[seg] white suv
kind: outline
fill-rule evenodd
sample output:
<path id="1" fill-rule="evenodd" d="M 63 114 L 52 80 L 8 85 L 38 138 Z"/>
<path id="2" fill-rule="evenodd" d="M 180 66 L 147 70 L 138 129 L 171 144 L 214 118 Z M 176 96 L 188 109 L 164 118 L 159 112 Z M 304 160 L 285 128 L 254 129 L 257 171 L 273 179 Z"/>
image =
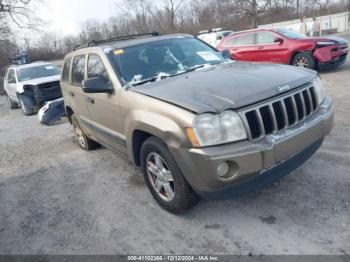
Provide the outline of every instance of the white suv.
<path id="1" fill-rule="evenodd" d="M 215 28 L 217 29 L 212 29 L 201 31 L 198 33 L 197 38 L 216 48 L 217 46 L 223 38 L 235 32 L 228 30 L 224 30 L 221 28 Z"/>
<path id="2" fill-rule="evenodd" d="M 46 62 L 39 62 L 23 65 L 16 65 L 10 66 L 6 73 L 4 81 L 4 88 L 10 108 L 14 109 L 20 106 L 25 115 L 36 113 L 45 102 L 50 101 L 62 97 L 61 89 L 59 84 L 60 76 L 60 69 L 54 65 Z"/>

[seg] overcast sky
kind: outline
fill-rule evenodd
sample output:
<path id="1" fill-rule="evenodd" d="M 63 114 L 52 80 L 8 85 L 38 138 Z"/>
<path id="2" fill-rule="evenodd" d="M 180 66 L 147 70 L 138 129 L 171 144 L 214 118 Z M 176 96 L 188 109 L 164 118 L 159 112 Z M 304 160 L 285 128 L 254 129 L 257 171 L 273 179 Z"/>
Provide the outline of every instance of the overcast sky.
<path id="1" fill-rule="evenodd" d="M 37 15 L 49 23 L 48 29 L 57 30 L 64 34 L 74 33 L 78 31 L 79 25 L 84 21 L 91 18 L 96 18 L 102 20 L 107 18 L 111 16 L 115 12 L 116 6 L 116 0 L 48 0 L 44 0 L 44 7 L 36 13 Z"/>

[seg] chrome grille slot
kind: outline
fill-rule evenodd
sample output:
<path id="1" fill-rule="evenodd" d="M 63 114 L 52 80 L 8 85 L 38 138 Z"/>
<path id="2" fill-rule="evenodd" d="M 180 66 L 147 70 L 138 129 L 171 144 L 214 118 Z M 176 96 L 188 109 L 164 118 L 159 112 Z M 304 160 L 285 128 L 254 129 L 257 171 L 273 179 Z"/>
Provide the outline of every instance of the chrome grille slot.
<path id="1" fill-rule="evenodd" d="M 263 106 L 265 107 L 261 107 L 259 111 L 262 118 L 264 128 L 265 132 L 266 135 L 270 134 L 274 132 L 274 126 L 272 118 L 273 117 L 271 113 L 270 108 L 269 106 Z"/>
<path id="2" fill-rule="evenodd" d="M 250 130 L 251 136 L 254 140 L 262 135 L 262 132 L 260 126 L 258 116 L 257 117 L 257 113 L 254 109 L 254 111 L 249 111 L 251 112 L 246 113 L 246 117 Z"/>
<path id="3" fill-rule="evenodd" d="M 305 88 L 278 98 L 272 101 L 253 106 L 247 109 L 243 109 L 240 114 L 244 120 L 244 122 L 247 127 L 249 138 L 252 140 L 256 140 L 280 131 L 287 129 L 292 126 L 296 125 L 317 110 L 317 100 L 315 91 L 313 87 L 309 85 Z"/>
<path id="4" fill-rule="evenodd" d="M 284 116 L 282 109 L 281 101 L 280 101 L 273 103 L 273 108 L 274 110 L 277 123 L 277 126 L 278 130 L 282 130 L 286 125 L 286 118 L 285 120 Z"/>
<path id="5" fill-rule="evenodd" d="M 296 118 L 296 113 L 295 109 L 293 105 L 292 99 L 293 98 L 289 97 L 285 99 L 284 100 L 284 101 L 286 108 L 288 119 L 288 124 L 291 125 L 295 124 L 297 119 Z"/>

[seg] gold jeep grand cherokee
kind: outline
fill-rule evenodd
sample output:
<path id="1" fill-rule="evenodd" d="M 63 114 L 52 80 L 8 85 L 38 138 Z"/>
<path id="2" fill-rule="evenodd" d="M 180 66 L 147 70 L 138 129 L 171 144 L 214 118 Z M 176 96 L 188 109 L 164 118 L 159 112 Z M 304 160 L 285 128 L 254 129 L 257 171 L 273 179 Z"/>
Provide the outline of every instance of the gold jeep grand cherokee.
<path id="1" fill-rule="evenodd" d="M 83 149 L 90 150 L 100 144 L 125 155 L 137 166 L 141 167 L 148 187 L 156 201 L 169 212 L 180 213 L 196 204 L 200 196 L 215 198 L 227 198 L 272 182 L 291 172 L 306 160 L 321 146 L 323 139 L 332 130 L 334 109 L 331 98 L 324 96 L 322 82 L 315 71 L 283 65 L 238 62 L 230 60 L 226 51 L 222 53 L 190 35 L 162 35 L 152 34 L 134 35 L 99 41 L 93 41 L 84 46 L 77 47 L 74 51 L 66 56 L 61 80 L 66 112 Z"/>

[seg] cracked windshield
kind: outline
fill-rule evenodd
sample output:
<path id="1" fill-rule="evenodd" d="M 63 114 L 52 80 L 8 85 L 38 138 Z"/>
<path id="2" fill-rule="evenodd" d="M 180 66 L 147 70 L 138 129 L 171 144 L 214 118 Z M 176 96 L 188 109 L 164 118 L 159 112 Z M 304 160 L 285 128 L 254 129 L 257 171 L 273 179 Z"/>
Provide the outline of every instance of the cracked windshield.
<path id="1" fill-rule="evenodd" d="M 125 84 L 140 85 L 149 82 L 162 80 L 162 79 L 195 70 L 201 68 L 225 62 L 225 58 L 219 52 L 196 39 L 190 38 L 179 38 L 173 39 L 161 40 L 114 50 L 113 54 L 113 58 L 119 74 Z"/>

